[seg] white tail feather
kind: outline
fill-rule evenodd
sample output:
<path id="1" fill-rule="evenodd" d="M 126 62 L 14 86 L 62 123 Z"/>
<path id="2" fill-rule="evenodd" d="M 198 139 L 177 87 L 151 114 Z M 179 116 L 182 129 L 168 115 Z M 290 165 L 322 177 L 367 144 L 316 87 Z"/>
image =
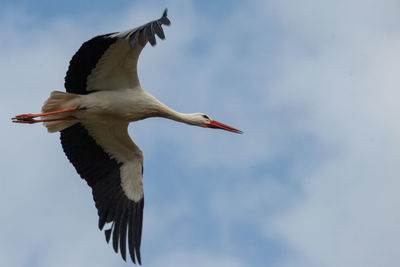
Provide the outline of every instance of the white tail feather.
<path id="1" fill-rule="evenodd" d="M 59 110 L 67 107 L 64 106 L 71 100 L 74 99 L 79 96 L 75 94 L 58 91 L 53 91 L 50 96 L 45 102 L 42 108 L 42 113 L 47 112 Z"/>
<path id="2" fill-rule="evenodd" d="M 47 129 L 49 133 L 52 133 L 60 131 L 65 129 L 77 123 L 78 122 L 75 118 L 75 120 L 65 120 L 46 122 L 43 123 L 44 125 Z"/>
<path id="3" fill-rule="evenodd" d="M 73 106 L 71 99 L 72 100 L 76 99 L 80 95 L 58 91 L 53 91 L 50 96 L 45 102 L 42 108 L 42 113 L 48 112 L 55 111 L 67 108 Z M 79 122 L 75 119 L 73 120 L 62 120 L 56 121 L 44 122 L 44 125 L 50 133 L 57 132 L 69 127 Z M 59 114 L 49 115 L 42 118 L 44 119 L 53 119 L 64 118 L 72 115 L 73 111 L 71 112 L 67 112 Z"/>

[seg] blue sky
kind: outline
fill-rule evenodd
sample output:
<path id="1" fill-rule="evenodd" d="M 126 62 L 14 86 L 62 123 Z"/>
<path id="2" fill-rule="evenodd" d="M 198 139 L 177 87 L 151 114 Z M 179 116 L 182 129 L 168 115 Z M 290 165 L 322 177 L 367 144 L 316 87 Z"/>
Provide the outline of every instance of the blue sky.
<path id="1" fill-rule="evenodd" d="M 0 266 L 127 266 L 105 241 L 103 233 L 97 230 L 97 214 L 89 187 L 79 177 L 62 152 L 58 134 L 48 134 L 41 125 L 12 125 L 9 118 L 20 113 L 38 112 L 51 91 L 63 89 L 63 81 L 70 58 L 83 42 L 98 34 L 128 29 L 159 17 L 165 7 L 169 8 L 171 27 L 165 28 L 166 40 L 143 50 L 139 62 L 139 76 L 143 87 L 167 105 L 181 112 L 205 112 L 215 119 L 244 131 L 243 135 L 193 127 L 162 119 L 151 119 L 131 124 L 129 133 L 145 154 L 144 185 L 146 199 L 142 248 L 143 266 L 399 266 L 400 228 L 400 188 L 398 159 L 400 155 L 399 99 L 400 39 L 399 2 L 390 0 L 318 1 L 193 1 L 172 0 L 139 2 L 129 1 L 62 1 L 2 1 L 0 15 L 1 49 L 0 53 L 2 142 L 1 147 L 2 184 L 0 191 L 1 229 Z"/>

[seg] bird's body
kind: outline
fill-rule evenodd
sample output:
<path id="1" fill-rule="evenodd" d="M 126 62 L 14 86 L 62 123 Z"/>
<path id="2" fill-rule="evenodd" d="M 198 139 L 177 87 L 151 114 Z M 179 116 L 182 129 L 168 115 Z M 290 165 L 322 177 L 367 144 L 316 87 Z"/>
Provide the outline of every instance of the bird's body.
<path id="1" fill-rule="evenodd" d="M 164 33 L 161 26 L 170 24 L 166 10 L 161 18 L 131 30 L 98 36 L 84 43 L 71 60 L 65 80 L 66 92 L 54 91 L 43 105 L 41 114 L 23 114 L 13 118 L 14 122 L 23 123 L 43 122 L 49 132 L 61 132 L 60 139 L 65 153 L 80 175 L 91 186 L 94 200 L 98 210 L 100 231 L 109 222 L 112 226 L 105 232 L 107 243 L 111 238 L 115 252 L 119 249 L 124 260 L 126 259 L 126 244 L 127 244 L 132 261 L 141 263 L 140 249 L 144 203 L 143 184 L 143 153 L 128 135 L 128 123 L 152 117 L 162 117 L 192 125 L 211 128 L 218 128 L 238 133 L 241 131 L 210 119 L 207 115 L 200 113 L 185 114 L 177 112 L 162 103 L 142 88 L 137 75 L 137 62 L 141 51 L 148 41 L 155 46 L 155 34 L 164 40 Z"/>
<path id="2" fill-rule="evenodd" d="M 71 94 L 56 91 L 52 94 L 57 94 L 60 96 L 65 93 L 65 98 L 72 98 L 62 103 L 61 108 L 66 108 L 74 106 L 79 107 L 85 107 L 81 110 L 71 111 L 73 116 L 80 121 L 87 121 L 107 119 L 125 120 L 131 122 L 136 121 L 161 114 L 163 105 L 151 95 L 139 87 L 132 89 L 120 89 L 111 91 L 98 91 L 87 95 Z M 45 104 L 42 112 L 50 111 Z M 45 123 L 46 126 L 51 126 L 51 122 Z M 51 97 L 48 101 L 52 101 Z"/>

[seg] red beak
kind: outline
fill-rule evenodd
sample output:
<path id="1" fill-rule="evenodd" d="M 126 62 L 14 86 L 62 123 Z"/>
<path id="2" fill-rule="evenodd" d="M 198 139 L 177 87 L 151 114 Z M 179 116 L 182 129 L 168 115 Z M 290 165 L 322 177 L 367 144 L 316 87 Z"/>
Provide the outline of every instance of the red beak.
<path id="1" fill-rule="evenodd" d="M 212 128 L 216 128 L 221 129 L 232 132 L 240 134 L 244 133 L 243 132 L 239 130 L 229 126 L 213 120 L 211 120 L 209 124 L 203 124 L 207 127 Z"/>

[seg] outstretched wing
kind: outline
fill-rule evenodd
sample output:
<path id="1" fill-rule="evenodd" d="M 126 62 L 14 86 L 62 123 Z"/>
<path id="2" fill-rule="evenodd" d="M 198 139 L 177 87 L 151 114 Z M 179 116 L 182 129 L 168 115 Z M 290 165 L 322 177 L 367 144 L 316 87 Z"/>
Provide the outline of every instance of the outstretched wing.
<path id="1" fill-rule="evenodd" d="M 117 254 L 120 249 L 121 257 L 126 261 L 126 243 L 128 243 L 129 253 L 132 260 L 136 264 L 135 257 L 141 265 L 140 247 L 142 230 L 143 210 L 144 205 L 142 176 L 143 172 L 143 157 L 141 151 L 130 138 L 127 131 L 128 123 L 110 121 L 106 123 L 79 123 L 61 131 L 61 142 L 65 153 L 80 175 L 92 189 L 93 196 L 99 217 L 99 227 L 101 231 L 106 223 L 112 223 L 110 228 L 104 232 L 108 243 L 112 237 L 113 248 Z"/>
<path id="2" fill-rule="evenodd" d="M 170 21 L 167 17 L 167 8 L 160 19 L 152 21 L 139 27 L 126 31 L 98 36 L 84 43 L 72 58 L 65 79 L 65 87 L 67 92 L 79 94 L 86 94 L 100 90 L 109 90 L 133 88 L 137 87 L 139 83 L 137 72 L 137 63 L 140 53 L 148 41 L 153 47 L 156 43 L 155 35 L 162 39 L 166 39 L 161 25 L 170 25 Z"/>

